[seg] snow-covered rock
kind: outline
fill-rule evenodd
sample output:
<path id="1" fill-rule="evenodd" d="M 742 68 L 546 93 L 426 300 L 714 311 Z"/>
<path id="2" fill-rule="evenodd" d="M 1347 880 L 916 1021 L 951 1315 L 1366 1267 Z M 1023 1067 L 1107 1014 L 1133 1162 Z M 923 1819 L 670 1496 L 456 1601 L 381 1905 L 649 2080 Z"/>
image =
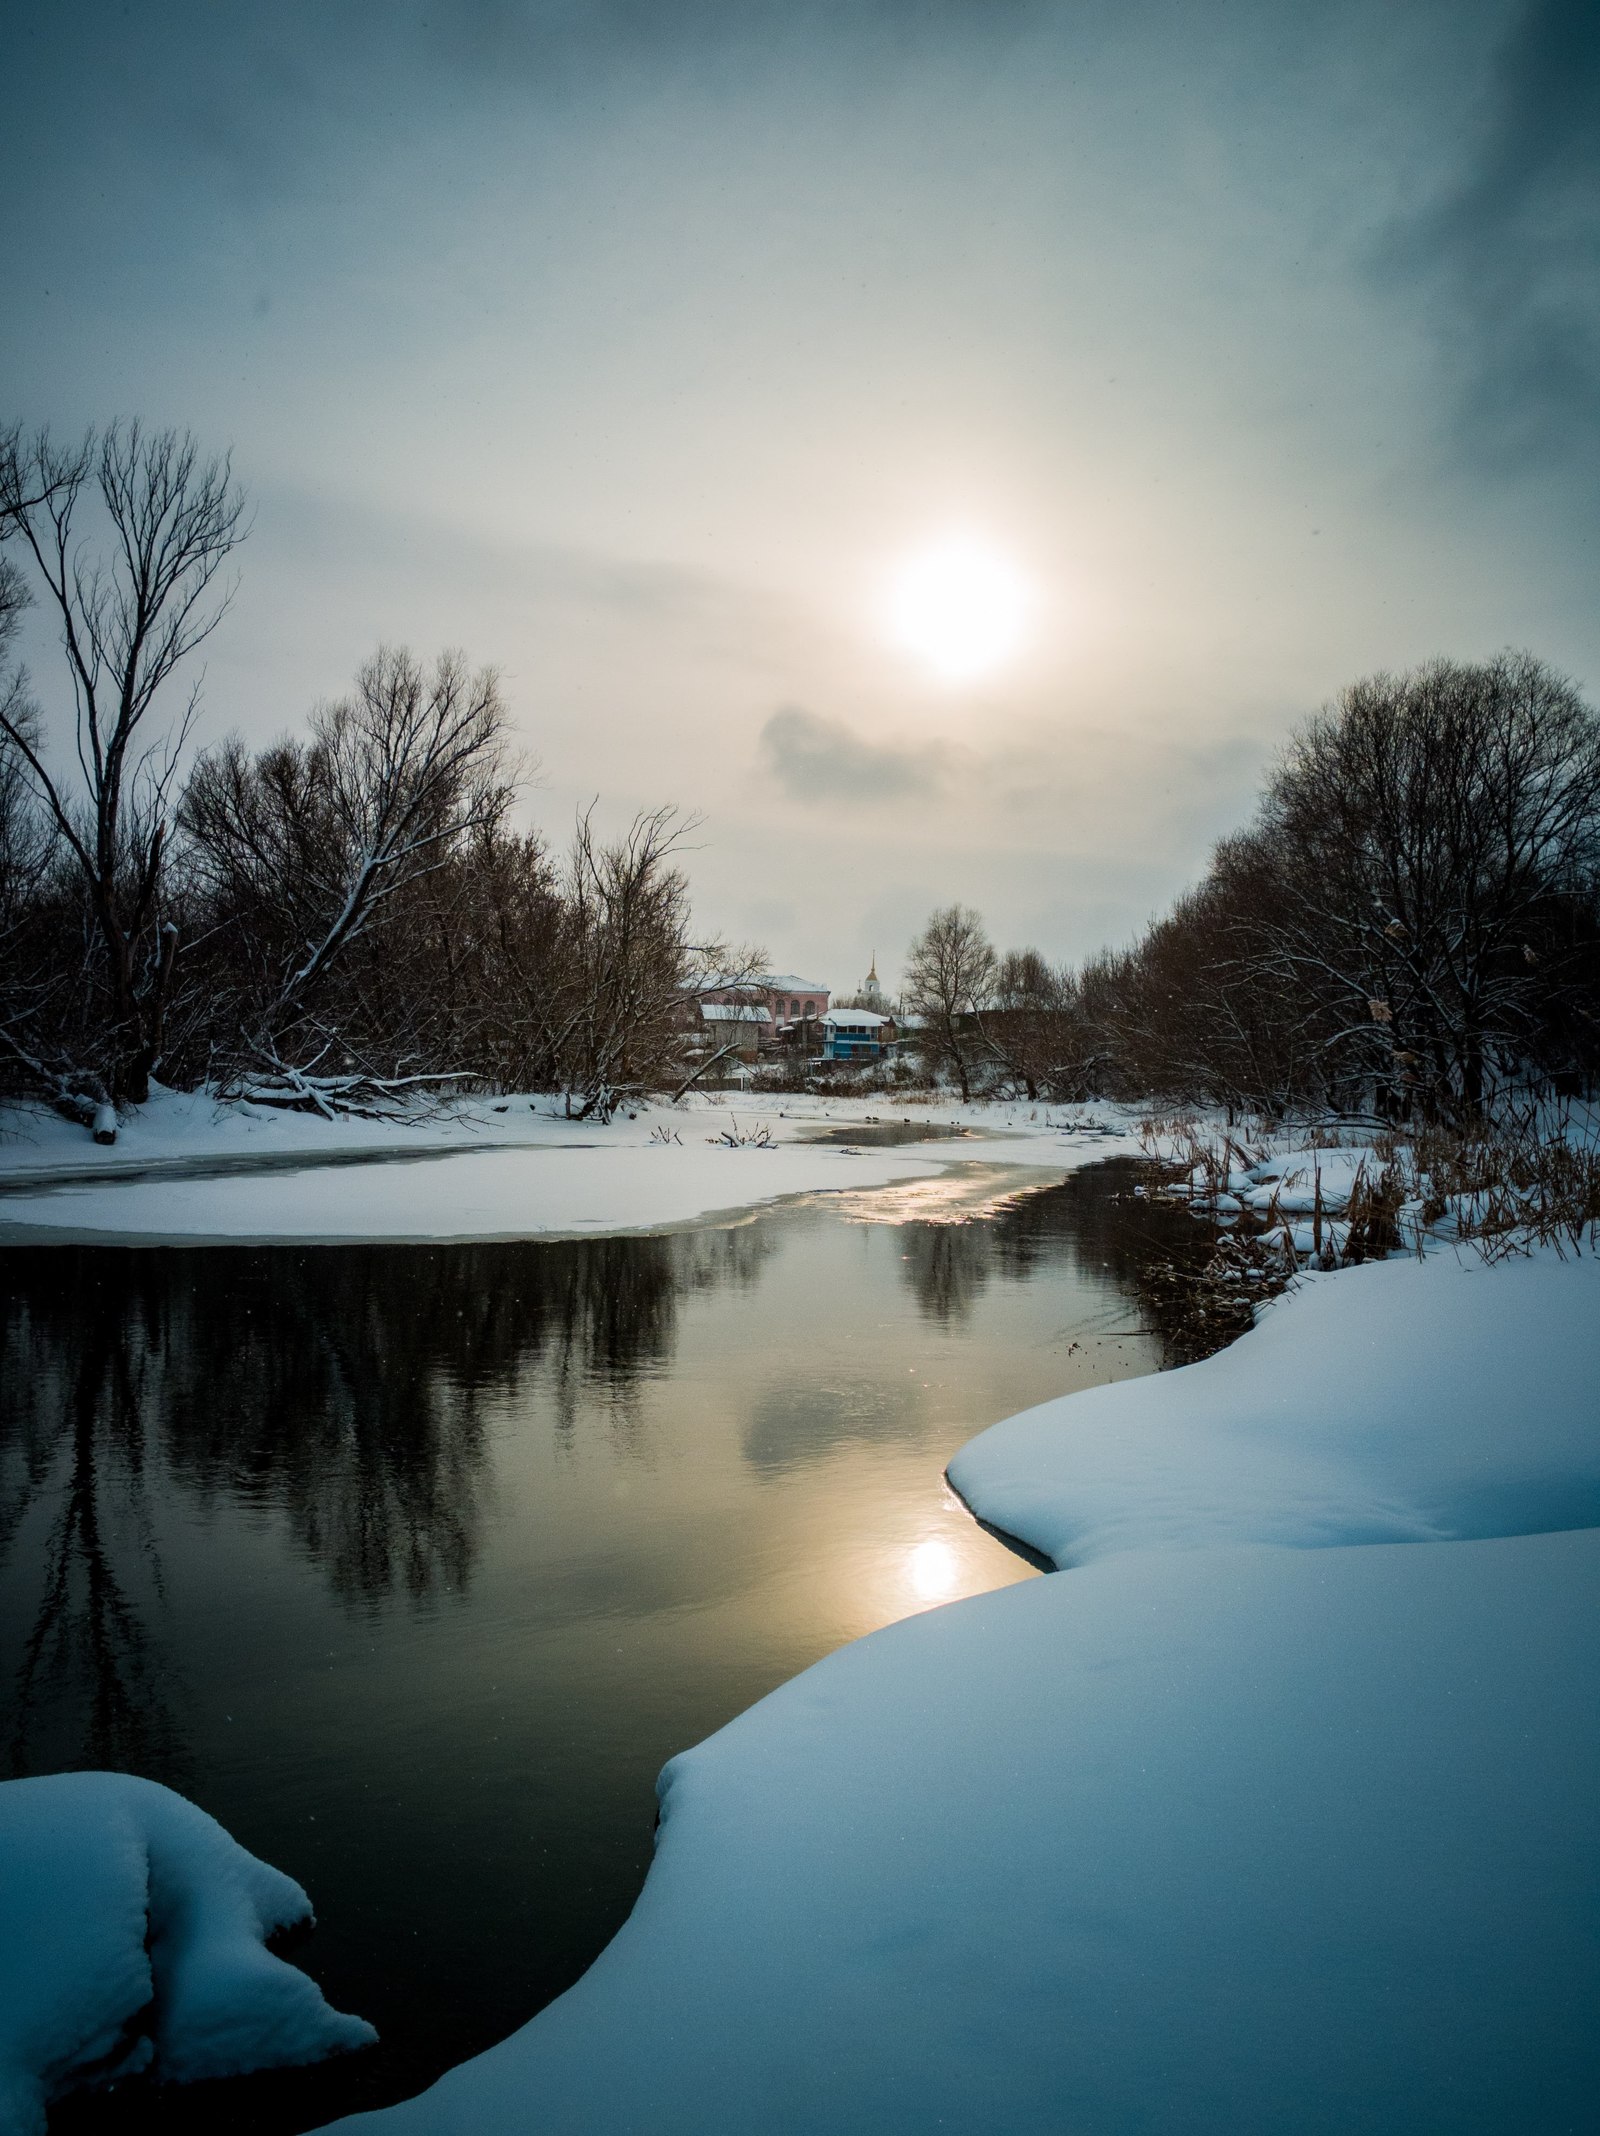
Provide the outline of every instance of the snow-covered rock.
<path id="1" fill-rule="evenodd" d="M 1306 1147 L 1293 1148 L 1235 1175 L 1233 1189 L 1258 1215 L 1312 1215 L 1319 1203 L 1324 1211 L 1343 1210 L 1358 1179 L 1374 1180 L 1383 1168 L 1382 1161 L 1370 1146 Z"/>
<path id="2" fill-rule="evenodd" d="M 81 2084 L 150 2070 L 160 2080 L 183 2082 L 311 2061 L 376 2040 L 370 2024 L 331 2009 L 312 1980 L 265 1949 L 266 1936 L 311 1920 L 311 1904 L 299 1884 L 245 1852 L 213 1818 L 159 1784 L 118 1773 L 72 1773 L 0 1783 L 0 2128 L 12 2136 L 43 2132 L 48 2102 Z"/>

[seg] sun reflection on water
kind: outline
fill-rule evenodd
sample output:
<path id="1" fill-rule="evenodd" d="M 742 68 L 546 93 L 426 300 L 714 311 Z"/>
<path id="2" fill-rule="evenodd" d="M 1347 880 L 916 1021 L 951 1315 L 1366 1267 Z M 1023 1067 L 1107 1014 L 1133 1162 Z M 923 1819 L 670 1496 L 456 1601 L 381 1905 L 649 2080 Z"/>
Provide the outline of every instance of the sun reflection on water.
<path id="1" fill-rule="evenodd" d="M 827 1197 L 830 1208 L 852 1224 L 902 1226 L 915 1223 L 958 1224 L 989 1218 L 1014 1204 L 1028 1185 L 1037 1184 L 1017 1168 L 973 1163 L 954 1167 L 943 1174 L 865 1190 L 836 1190 Z"/>
<path id="2" fill-rule="evenodd" d="M 929 1602 L 941 1600 L 951 1595 L 961 1581 L 961 1564 L 956 1552 L 948 1542 L 936 1535 L 925 1539 L 912 1550 L 906 1562 L 906 1578 L 919 1599 Z"/>

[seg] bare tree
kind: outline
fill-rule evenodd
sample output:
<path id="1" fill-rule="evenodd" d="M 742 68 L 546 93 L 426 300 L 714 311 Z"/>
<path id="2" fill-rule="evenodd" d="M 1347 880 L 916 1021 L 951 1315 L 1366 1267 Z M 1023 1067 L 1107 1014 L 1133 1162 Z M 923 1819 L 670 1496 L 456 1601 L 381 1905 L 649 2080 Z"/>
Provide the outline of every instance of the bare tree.
<path id="1" fill-rule="evenodd" d="M 461 1004 L 449 1041 L 460 1056 L 470 1055 L 481 1073 L 498 1089 L 550 1090 L 561 1081 L 551 1042 L 549 1003 L 561 983 L 567 931 L 557 867 L 541 834 L 494 824 L 475 833 L 442 876 L 430 878 L 431 938 L 439 943 L 437 962 L 450 966 L 452 1002 Z"/>
<path id="2" fill-rule="evenodd" d="M 699 1004 L 707 991 L 751 978 L 763 961 L 757 951 L 733 960 L 722 942 L 693 939 L 688 883 L 676 859 L 698 822 L 665 807 L 639 815 L 623 835 L 608 844 L 595 838 L 592 809 L 580 816 L 559 888 L 562 911 L 560 945 L 544 1010 L 546 1044 L 572 1117 L 607 1117 L 623 1097 L 651 1088 L 671 1088 L 678 1097 L 713 1064 L 687 1058 L 702 1033 Z"/>
<path id="3" fill-rule="evenodd" d="M 381 648 L 360 672 L 353 695 L 314 713 L 309 744 L 282 743 L 253 758 L 234 740 L 198 760 L 184 793 L 180 818 L 195 876 L 205 893 L 211 924 L 239 976 L 234 1035 L 223 1047 L 228 1074 L 258 1096 L 330 1109 L 467 1072 L 469 1063 L 441 1060 L 426 1034 L 448 989 L 447 944 L 419 964 L 410 941 L 396 942 L 401 914 L 418 923 L 417 888 L 433 876 L 453 875 L 465 844 L 497 830 L 513 792 L 504 750 L 504 709 L 494 669 L 471 671 L 460 652 L 445 652 L 428 671 L 406 649 Z M 383 995 L 383 1014 L 342 1015 L 336 998 L 359 952 L 382 933 L 385 953 L 366 973 Z M 365 1038 L 384 1030 L 384 1060 L 359 1057 Z"/>
<path id="4" fill-rule="evenodd" d="M 948 1064 L 956 1073 L 964 1102 L 970 1102 L 973 1067 L 987 1049 L 979 1020 L 991 999 L 997 973 L 997 958 L 977 913 L 956 903 L 935 912 L 908 951 L 904 997 L 911 1011 L 925 1020 L 927 1043 L 937 1061 Z"/>
<path id="5" fill-rule="evenodd" d="M 1483 665 L 1437 660 L 1404 676 L 1377 675 L 1354 685 L 1298 735 L 1268 788 L 1259 833 L 1275 883 L 1253 929 L 1258 951 L 1294 978 L 1321 1016 L 1329 1059 L 1388 1092 L 1395 1107 L 1477 1113 L 1497 1079 L 1517 1073 L 1537 1049 L 1540 1020 L 1587 981 L 1588 964 L 1575 956 L 1571 913 L 1591 902 L 1600 862 L 1600 723 L 1569 681 L 1527 653 L 1507 653 Z"/>
<path id="6" fill-rule="evenodd" d="M 1077 980 L 1079 1014 L 1106 1054 L 1114 1088 L 1267 1107 L 1308 1102 L 1389 1113 L 1476 1116 L 1506 1082 L 1545 1072 L 1578 1083 L 1600 1058 L 1600 723 L 1569 682 L 1527 653 L 1508 653 L 1484 664 L 1436 661 L 1403 676 L 1376 675 L 1354 685 L 1295 736 L 1270 782 L 1254 827 L 1219 844 L 1205 878 L 1129 950 L 1092 959 Z"/>
<path id="7" fill-rule="evenodd" d="M 44 1057 L 47 1047 L 38 1027 L 59 983 L 42 926 L 54 844 L 51 829 L 39 806 L 26 759 L 10 737 L 14 733 L 36 738 L 38 715 L 30 695 L 27 672 L 14 657 L 20 619 L 29 599 L 24 581 L 10 560 L 0 555 L 0 751 L 0 1091 L 48 1095 L 69 1117 L 92 1123 L 104 1101 L 104 1091 L 75 1078 Z"/>
<path id="8" fill-rule="evenodd" d="M 1068 976 L 1053 969 L 1039 951 L 1031 949 L 1007 952 L 998 962 L 987 1012 L 982 1019 L 983 1032 L 995 1057 L 1032 1102 L 1053 1086 L 1072 1051 L 1072 989 Z"/>
<path id="9" fill-rule="evenodd" d="M 198 682 L 173 720 L 153 734 L 148 724 L 167 683 L 214 629 L 229 601 L 216 576 L 242 536 L 244 507 L 226 457 L 202 459 L 193 438 L 129 423 L 63 449 L 44 432 L 27 441 L 16 427 L 0 435 L 0 539 L 13 538 L 26 553 L 59 623 L 75 714 L 76 774 L 62 779 L 47 765 L 38 721 L 14 701 L 0 703 L 0 734 L 22 762 L 78 877 L 90 917 L 91 985 L 100 1002 L 94 1064 L 114 1102 L 143 1103 L 162 1054 L 178 944 L 178 928 L 164 909 L 166 814 L 171 783 L 198 706 Z M 102 515 L 97 540 L 82 535 L 83 508 L 97 498 Z"/>

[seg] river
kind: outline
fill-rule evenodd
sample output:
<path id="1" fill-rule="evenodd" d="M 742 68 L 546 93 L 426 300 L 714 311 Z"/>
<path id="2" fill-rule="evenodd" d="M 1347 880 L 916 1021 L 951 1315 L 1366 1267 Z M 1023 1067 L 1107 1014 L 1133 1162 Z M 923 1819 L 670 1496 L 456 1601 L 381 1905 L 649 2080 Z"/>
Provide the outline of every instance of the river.
<path id="1" fill-rule="evenodd" d="M 36 1246 L 0 1249 L 0 1647 L 9 1774 L 107 1766 L 176 1785 L 312 1893 L 320 1926 L 294 1953 L 336 2003 L 374 2021 L 383 2044 L 343 2062 L 164 2095 L 162 2127 L 290 2132 L 416 2091 L 447 2065 L 503 2036 L 576 1979 L 627 1915 L 650 1861 L 655 1775 L 663 1763 L 835 1646 L 913 1611 L 1035 1574 L 968 1515 L 943 1482 L 944 1463 L 977 1429 L 1056 1393 L 1159 1368 L 1163 1346 L 1136 1301 L 1139 1266 L 1192 1234 L 1190 1221 L 1134 1196 L 1131 1163 L 1100 1164 L 1054 1184 L 975 1160 L 937 1180 L 811 1199 L 663 1236 L 452 1246 L 179 1249 Z M 142 2104 L 138 2083 L 55 2111 L 52 2130 L 130 2130 Z"/>

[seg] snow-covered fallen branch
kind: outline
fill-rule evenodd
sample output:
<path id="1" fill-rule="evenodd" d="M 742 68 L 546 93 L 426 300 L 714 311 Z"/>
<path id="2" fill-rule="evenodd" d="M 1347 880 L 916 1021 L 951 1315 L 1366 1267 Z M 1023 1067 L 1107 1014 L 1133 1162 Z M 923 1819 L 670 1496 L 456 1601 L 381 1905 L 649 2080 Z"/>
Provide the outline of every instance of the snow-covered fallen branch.
<path id="1" fill-rule="evenodd" d="M 280 1061 L 254 1075 L 246 1073 L 232 1081 L 225 1095 L 239 1101 L 291 1110 L 312 1111 L 331 1121 L 345 1113 L 367 1118 L 397 1119 L 422 1118 L 415 1101 L 431 1090 L 457 1092 L 468 1078 L 456 1073 L 432 1073 L 401 1076 L 385 1076 L 359 1071 L 335 1075 L 315 1075 Z"/>
<path id="2" fill-rule="evenodd" d="M 57 1069 L 24 1047 L 11 1030 L 0 1023 L 0 1046 L 61 1116 L 89 1128 L 96 1144 L 107 1146 L 115 1143 L 118 1129 L 117 1112 L 101 1079 L 90 1072 Z"/>
<path id="3" fill-rule="evenodd" d="M 705 1138 L 708 1144 L 719 1147 L 768 1149 L 776 1146 L 770 1126 L 764 1122 L 758 1122 L 752 1127 L 741 1128 L 734 1116 L 729 1115 L 729 1126 L 716 1134 Z"/>

